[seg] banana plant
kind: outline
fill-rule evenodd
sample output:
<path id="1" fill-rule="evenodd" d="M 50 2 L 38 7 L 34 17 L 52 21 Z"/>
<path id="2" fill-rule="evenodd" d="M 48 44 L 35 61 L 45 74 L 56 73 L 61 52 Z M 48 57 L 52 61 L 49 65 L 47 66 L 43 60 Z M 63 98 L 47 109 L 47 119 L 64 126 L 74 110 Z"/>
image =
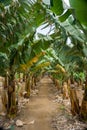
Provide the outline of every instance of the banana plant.
<path id="1" fill-rule="evenodd" d="M 70 2 L 71 9 L 72 7 L 74 10 L 74 14 L 73 14 L 75 18 L 74 23 L 74 24 L 78 23 L 77 24 L 79 28 L 80 30 L 81 28 L 81 32 L 82 34 L 81 35 L 85 34 L 85 37 L 83 36 L 80 37 L 85 38 L 82 42 L 79 42 L 81 43 L 77 45 L 81 48 L 79 48 L 82 53 L 84 54 L 83 61 L 83 63 L 82 61 L 80 65 L 82 66 L 83 64 L 84 68 L 83 71 L 87 72 L 86 71 L 86 65 L 87 61 L 86 48 L 87 44 L 86 46 L 87 40 L 86 36 L 87 38 L 87 26 L 86 19 L 87 21 L 86 12 L 87 9 L 86 8 L 87 2 L 85 0 L 81 1 L 83 0 L 77 1 L 79 0 L 73 1 L 75 0 L 69 0 Z M 83 118 L 85 118 L 85 114 L 86 114 L 86 118 L 87 116 L 86 112 L 87 114 L 87 110 L 84 112 L 86 113 L 81 115 L 83 115 Z M 86 89 L 85 92 L 84 92 L 86 96 L 87 91 L 86 93 Z M 84 113 L 83 111 L 82 113 Z"/>

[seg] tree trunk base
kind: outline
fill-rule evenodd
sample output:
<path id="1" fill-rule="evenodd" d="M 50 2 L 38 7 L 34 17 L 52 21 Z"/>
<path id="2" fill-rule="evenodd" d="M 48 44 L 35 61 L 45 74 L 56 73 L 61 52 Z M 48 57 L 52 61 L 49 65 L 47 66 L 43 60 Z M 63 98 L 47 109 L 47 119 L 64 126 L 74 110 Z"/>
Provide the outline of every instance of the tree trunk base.
<path id="1" fill-rule="evenodd" d="M 63 85 L 63 99 L 69 99 L 69 93 L 68 95 L 69 91 L 68 93 L 68 87 L 66 81 Z"/>
<path id="2" fill-rule="evenodd" d="M 15 92 L 11 92 L 13 93 L 9 93 L 8 96 L 8 104 L 7 113 L 7 117 L 12 118 L 16 117 L 18 108 L 16 103 Z"/>
<path id="3" fill-rule="evenodd" d="M 80 116 L 83 120 L 87 120 L 87 101 L 85 100 L 82 101 L 81 109 Z"/>
<path id="4" fill-rule="evenodd" d="M 78 115 L 79 115 L 80 109 L 79 105 L 79 101 L 77 97 L 76 90 L 75 88 L 70 88 L 70 95 L 71 107 L 71 111 L 73 116 Z"/>

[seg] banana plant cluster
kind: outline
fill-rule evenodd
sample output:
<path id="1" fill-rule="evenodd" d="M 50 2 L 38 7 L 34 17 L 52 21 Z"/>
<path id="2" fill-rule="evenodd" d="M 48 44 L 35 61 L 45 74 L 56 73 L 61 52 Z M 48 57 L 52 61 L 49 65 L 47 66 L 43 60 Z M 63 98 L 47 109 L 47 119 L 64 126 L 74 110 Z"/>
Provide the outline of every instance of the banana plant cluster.
<path id="1" fill-rule="evenodd" d="M 59 25 L 62 30 L 62 34 L 63 34 L 61 38 L 57 36 L 56 38 L 57 46 L 58 58 L 59 56 L 62 62 L 63 62 L 66 69 L 67 74 L 68 74 L 72 81 L 74 81 L 73 78 L 76 78 L 76 72 L 78 76 L 79 74 L 79 79 L 81 73 L 85 74 L 85 88 L 83 100 L 81 105 L 81 109 L 77 109 L 79 110 L 78 112 L 83 119 L 87 119 L 87 108 L 86 110 L 87 102 L 87 75 L 87 67 L 86 69 L 87 59 L 86 51 L 87 45 L 87 24 L 86 10 L 87 2 L 84 0 L 75 0 L 77 1 L 70 0 L 70 5 L 65 12 L 66 13 L 62 13 L 62 8 L 61 7 L 61 12 L 59 15 L 58 13 L 55 5 L 55 1 L 53 0 L 52 2 L 52 6 L 56 9 L 51 9 L 54 14 L 55 12 L 55 16 L 58 18 L 54 18 L 57 20 L 56 24 L 57 29 L 58 29 Z M 71 46 L 68 43 L 67 38 L 69 38 Z M 62 39 L 63 37 L 63 41 Z M 75 70 L 75 74 L 74 72 Z M 77 104 L 79 103 L 75 103 Z M 78 106 L 80 105 L 76 105 Z M 55 23 L 55 20 L 54 21 Z"/>
<path id="2" fill-rule="evenodd" d="M 77 70 L 82 71 L 86 71 L 86 65 L 85 63 L 87 63 L 86 49 L 87 43 L 87 38 L 86 31 L 87 33 L 86 24 L 86 18 L 83 22 L 83 17 L 85 15 L 86 9 L 85 6 L 87 5 L 86 1 L 79 0 L 81 1 L 78 2 L 77 0 L 75 5 L 75 1 L 70 0 L 70 7 L 64 6 L 64 4 L 62 0 L 58 0 L 58 1 L 51 0 L 50 3 L 50 7 L 49 9 L 52 14 L 53 12 L 53 15 L 51 15 L 51 18 L 55 24 L 56 31 L 55 32 L 53 35 L 54 38 L 55 36 L 55 42 L 54 46 L 56 46 L 56 50 L 54 51 L 58 52 L 57 56 L 61 59 L 64 64 L 66 63 L 66 70 L 69 66 L 75 66 L 73 69 L 75 68 L 75 72 L 77 68 Z M 70 40 L 70 45 L 72 46 L 71 48 L 68 44 L 68 39 Z M 81 67 L 82 64 L 82 67 L 84 63 L 84 70 Z M 84 15 L 81 17 L 79 17 L 80 13 L 82 16 L 82 14 Z M 81 5 L 83 5 L 82 9 L 81 7 Z M 55 3 L 59 3 L 58 5 Z M 76 6 L 79 4 L 80 6 Z M 79 12 L 83 11 L 82 12 L 82 13 Z M 86 16 L 84 17 L 85 18 Z"/>

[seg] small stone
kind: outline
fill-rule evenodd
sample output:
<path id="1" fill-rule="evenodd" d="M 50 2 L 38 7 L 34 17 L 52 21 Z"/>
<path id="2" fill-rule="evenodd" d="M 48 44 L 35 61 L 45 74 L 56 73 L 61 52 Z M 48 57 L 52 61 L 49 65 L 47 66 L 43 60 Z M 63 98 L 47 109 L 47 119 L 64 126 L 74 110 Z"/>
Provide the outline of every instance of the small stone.
<path id="1" fill-rule="evenodd" d="M 2 116 L 6 116 L 6 113 L 2 112 L 0 114 Z"/>
<path id="2" fill-rule="evenodd" d="M 21 127 L 23 126 L 23 122 L 21 120 L 17 120 L 16 122 L 16 126 Z"/>

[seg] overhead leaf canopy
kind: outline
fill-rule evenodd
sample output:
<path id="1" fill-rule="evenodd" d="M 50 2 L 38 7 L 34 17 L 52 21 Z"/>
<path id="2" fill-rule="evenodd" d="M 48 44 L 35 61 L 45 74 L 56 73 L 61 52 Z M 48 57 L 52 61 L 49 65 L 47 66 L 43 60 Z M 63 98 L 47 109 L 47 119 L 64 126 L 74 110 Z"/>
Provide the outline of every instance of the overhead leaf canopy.
<path id="1" fill-rule="evenodd" d="M 42 59 L 44 56 L 46 63 L 51 62 L 51 68 L 55 69 L 56 68 L 52 66 L 56 66 L 58 64 L 63 66 L 64 68 L 64 63 L 68 64 L 67 63 L 71 62 L 74 57 L 73 63 L 74 62 L 78 63 L 79 55 L 82 56 L 87 57 L 85 46 L 87 39 L 83 29 L 75 20 L 74 14 L 74 10 L 75 8 L 77 18 L 80 22 L 80 20 L 77 14 L 79 9 L 81 12 L 81 0 L 79 2 L 80 7 L 77 10 L 77 2 L 74 1 L 75 3 L 76 4 L 72 4 L 74 2 L 71 2 L 71 4 L 73 8 L 64 9 L 63 2 L 62 0 L 50 0 L 50 6 L 45 6 L 42 2 L 42 0 L 34 1 L 36 0 L 13 0 L 11 4 L 9 6 L 5 6 L 5 8 L 3 4 L 0 5 L 0 12 L 1 10 L 0 17 L 0 50 L 2 53 L 6 53 L 10 60 L 9 65 L 13 65 L 12 66 L 16 71 L 20 64 L 28 67 L 30 66 L 31 68 L 36 67 L 38 61 Z M 43 24 L 45 24 L 44 28 L 46 28 L 50 26 L 54 26 L 53 29 L 53 34 L 50 35 L 50 37 L 42 36 L 37 42 L 35 38 L 36 28 Z M 68 37 L 72 38 L 70 39 L 74 47 L 72 48 L 66 45 L 67 37 Z M 46 56 L 42 55 L 41 57 L 38 57 L 38 53 L 39 54 L 45 50 L 46 52 Z M 86 5 L 85 7 L 86 2 L 84 0 L 84 10 L 86 10 Z M 85 25 L 82 19 L 81 23 Z M 3 2 L 1 1 L 3 3 L 6 1 L 4 0 Z M 56 46 L 56 49 L 53 47 Z M 9 2 L 12 0 L 9 0 L 8 4 Z"/>

